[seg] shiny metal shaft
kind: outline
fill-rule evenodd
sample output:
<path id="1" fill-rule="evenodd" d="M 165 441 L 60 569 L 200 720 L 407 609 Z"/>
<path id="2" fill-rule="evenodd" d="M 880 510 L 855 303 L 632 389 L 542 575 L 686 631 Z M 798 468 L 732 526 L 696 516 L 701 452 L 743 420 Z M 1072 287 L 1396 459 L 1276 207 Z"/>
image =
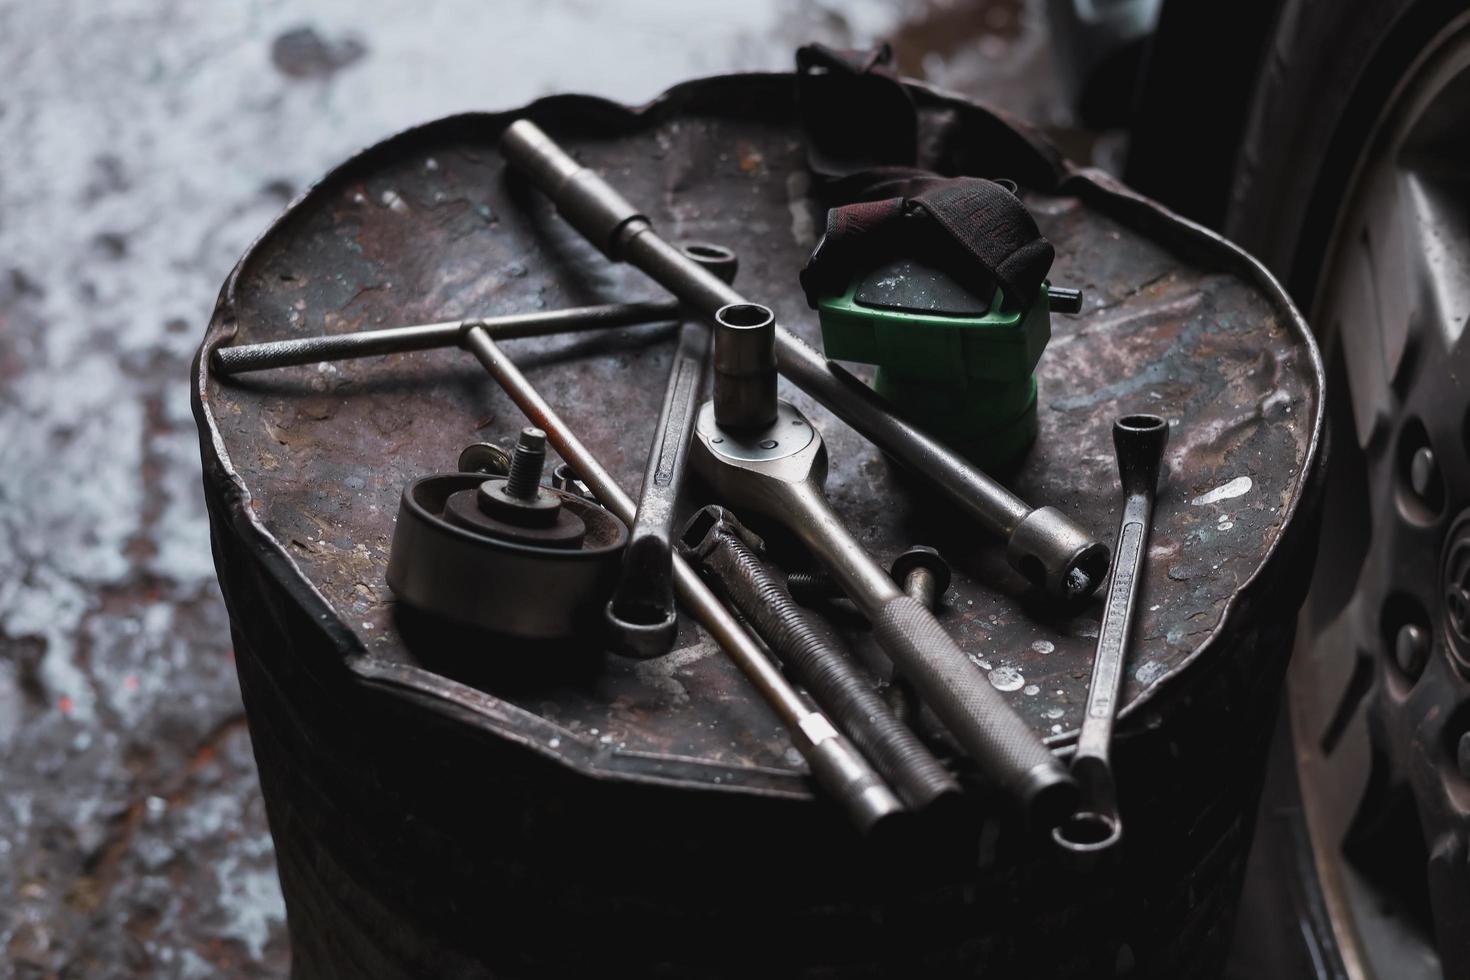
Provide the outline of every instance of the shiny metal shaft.
<path id="1" fill-rule="evenodd" d="M 1106 592 L 1106 602 L 1098 636 L 1086 707 L 1071 768 L 1082 789 L 1082 807 L 1068 822 L 1054 829 L 1054 838 L 1065 850 L 1088 857 L 1116 845 L 1123 833 L 1110 752 L 1146 554 L 1156 490 L 1168 435 L 1168 423 L 1156 415 L 1130 415 L 1114 422 L 1113 436 L 1125 501 L 1117 537 L 1114 566 Z"/>
<path id="2" fill-rule="evenodd" d="M 908 805 L 922 809 L 960 792 L 958 783 L 880 696 L 849 654 L 840 649 L 794 600 L 747 540 L 749 533 L 726 508 L 711 505 L 699 511 L 686 527 L 680 551 L 716 581 L 721 591 L 845 733 L 860 748 Z"/>
<path id="3" fill-rule="evenodd" d="M 463 335 L 470 327 L 477 327 L 496 340 L 605 329 L 675 319 L 680 311 L 674 300 L 600 305 L 484 318 L 477 318 L 215 348 L 211 367 L 221 375 L 403 352 L 460 346 Z"/>
<path id="4" fill-rule="evenodd" d="M 974 760 L 1019 806 L 1031 824 L 1043 828 L 1057 826 L 1076 804 L 1076 787 L 1058 761 L 943 629 L 930 609 L 905 592 L 857 541 L 818 488 L 809 482 L 786 484 L 781 498 L 784 524 L 799 536 L 873 625 L 875 637 L 896 668 Z"/>
<path id="5" fill-rule="evenodd" d="M 1031 507 L 950 449 L 896 415 L 886 401 L 854 375 L 830 361 L 785 329 L 775 328 L 775 352 L 778 371 L 883 450 L 932 481 L 985 528 L 1007 541 L 1010 562 L 1037 585 L 1065 599 L 1092 592 L 1107 570 L 1107 549 L 1054 507 Z M 711 318 L 721 307 L 748 302 L 737 291 L 708 272 L 657 234 L 649 220 L 596 174 L 576 162 L 531 121 L 520 120 L 508 126 L 499 144 L 506 159 L 551 198 L 564 218 L 614 261 L 625 261 L 639 268 L 682 300 Z"/>
<path id="6" fill-rule="evenodd" d="M 756 641 L 714 595 L 682 557 L 675 555 L 672 560 L 677 596 L 735 662 L 790 731 L 795 745 L 806 759 L 815 779 L 865 832 L 904 807 L 880 777 L 822 712 L 813 709 L 779 671 Z M 473 353 L 533 424 L 544 430 L 560 455 L 572 466 L 602 504 L 630 526 L 635 518 L 635 504 L 483 329 L 473 327 L 465 333 L 464 346 Z"/>

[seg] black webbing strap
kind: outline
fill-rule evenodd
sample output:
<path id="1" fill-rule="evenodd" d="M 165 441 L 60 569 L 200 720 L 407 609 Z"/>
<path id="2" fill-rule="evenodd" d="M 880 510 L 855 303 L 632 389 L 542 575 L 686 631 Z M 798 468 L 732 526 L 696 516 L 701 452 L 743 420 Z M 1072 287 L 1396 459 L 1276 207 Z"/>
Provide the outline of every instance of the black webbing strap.
<path id="1" fill-rule="evenodd" d="M 800 275 L 809 303 L 845 288 L 850 278 L 865 265 L 904 252 L 925 254 L 963 276 L 967 270 L 976 281 L 998 281 L 1007 294 L 1034 303 L 1055 255 L 1022 202 L 1002 184 L 974 176 L 945 176 L 917 168 L 919 112 L 891 66 L 892 51 L 885 45 L 870 52 L 842 52 L 812 44 L 797 51 L 797 101 L 805 132 L 809 168 L 823 181 L 822 193 L 840 205 L 829 210 L 826 230 Z"/>

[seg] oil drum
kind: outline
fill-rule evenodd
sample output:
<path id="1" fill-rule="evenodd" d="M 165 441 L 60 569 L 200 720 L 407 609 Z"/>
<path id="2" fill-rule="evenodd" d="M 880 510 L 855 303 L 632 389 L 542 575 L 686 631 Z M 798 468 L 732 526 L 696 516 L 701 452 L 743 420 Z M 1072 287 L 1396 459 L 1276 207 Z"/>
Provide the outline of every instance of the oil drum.
<path id="1" fill-rule="evenodd" d="M 714 642 L 687 621 L 671 654 L 640 662 L 597 649 L 533 649 L 441 627 L 398 609 L 384 579 L 401 491 L 419 476 L 447 471 L 471 442 L 511 444 L 526 420 L 465 352 L 440 349 L 223 379 L 209 369 L 219 345 L 662 296 L 653 282 L 593 250 L 533 189 L 508 176 L 495 141 L 511 120 L 528 116 L 618 188 L 672 238 L 718 242 L 740 255 L 739 286 L 811 344 L 821 336 L 796 277 L 824 222 L 805 164 L 788 74 L 725 76 L 683 84 L 640 109 L 582 96 L 547 97 L 517 112 L 452 116 L 390 137 L 329 172 L 254 243 L 225 283 L 192 376 L 213 547 L 286 901 L 296 977 L 333 977 L 1209 977 L 1218 974 L 1249 849 L 1267 745 L 1314 547 L 1323 437 L 1323 368 L 1309 331 L 1279 286 L 1248 254 L 1093 171 L 1072 167 L 1036 135 L 995 111 L 913 84 L 927 166 L 1014 180 L 1058 255 L 1051 279 L 1084 290 L 1082 315 L 1058 318 L 1038 373 L 1039 437 L 1005 482 L 1028 502 L 1053 505 L 1109 541 L 1121 506 L 1109 432 L 1116 416 L 1146 410 L 1170 421 L 1166 484 L 1158 500 L 1114 754 L 1126 834 L 1115 861 L 1082 867 L 1020 824 L 958 758 L 968 805 L 952 832 L 863 840 L 813 789 L 784 729 Z M 939 620 L 1028 723 L 1063 755 L 1076 741 L 1102 603 L 1058 610 L 1034 596 L 995 542 L 784 380 L 781 393 L 819 426 L 830 448 L 829 496 L 865 545 L 885 562 L 915 543 L 937 546 L 956 568 Z M 626 488 L 638 487 L 674 342 L 671 323 L 506 342 L 511 357 Z M 835 611 L 830 624 L 865 658 L 874 650 L 862 621 Z"/>

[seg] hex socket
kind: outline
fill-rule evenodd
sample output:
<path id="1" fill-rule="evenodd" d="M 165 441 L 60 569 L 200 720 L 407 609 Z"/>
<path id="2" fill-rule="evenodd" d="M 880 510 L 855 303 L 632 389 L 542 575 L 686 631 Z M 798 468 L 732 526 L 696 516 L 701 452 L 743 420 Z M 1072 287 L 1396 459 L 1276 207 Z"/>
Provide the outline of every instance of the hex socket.
<path id="1" fill-rule="evenodd" d="M 722 428 L 735 431 L 760 429 L 771 425 L 777 417 L 777 372 L 774 348 L 776 327 L 774 313 L 769 307 L 753 303 L 731 303 L 715 312 L 714 375 L 714 409 L 717 424 Z"/>
<path id="2" fill-rule="evenodd" d="M 1158 416 L 1143 414 L 1127 415 L 1115 421 L 1113 429 L 1113 438 L 1121 483 L 1125 496 L 1145 493 L 1152 495 L 1157 488 L 1164 450 L 1167 444 L 1169 432 L 1168 422 Z"/>

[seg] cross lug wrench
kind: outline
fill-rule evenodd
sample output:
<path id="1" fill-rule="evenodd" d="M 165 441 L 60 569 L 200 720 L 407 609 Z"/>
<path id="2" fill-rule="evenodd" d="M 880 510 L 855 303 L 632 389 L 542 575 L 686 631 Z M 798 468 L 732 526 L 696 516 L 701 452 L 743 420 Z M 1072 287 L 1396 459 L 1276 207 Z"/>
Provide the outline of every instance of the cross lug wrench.
<path id="1" fill-rule="evenodd" d="M 775 329 L 775 361 L 781 373 L 880 448 L 931 481 L 984 527 L 1007 542 L 1008 560 L 1035 585 L 1068 601 L 1091 593 L 1104 578 L 1108 567 L 1108 550 L 1055 508 L 1033 508 L 947 447 L 896 415 L 889 404 L 859 379 L 821 355 L 789 331 Z M 659 236 L 647 217 L 594 172 L 578 163 L 531 121 L 523 119 L 510 124 L 501 136 L 500 149 L 507 162 L 550 198 L 563 218 L 612 260 L 632 264 L 707 317 L 723 307 L 747 302 L 739 293 Z"/>
<path id="2" fill-rule="evenodd" d="M 1094 663 L 1084 717 L 1070 768 L 1082 790 L 1082 807 L 1052 833 L 1060 847 L 1079 856 L 1091 856 L 1112 848 L 1121 839 L 1123 828 L 1117 807 L 1116 788 L 1110 760 L 1110 748 L 1124 674 L 1163 453 L 1168 440 L 1168 424 L 1154 415 L 1129 415 L 1114 422 L 1113 437 L 1125 503 L 1119 526 L 1112 575 L 1106 593 L 1106 603 L 1096 646 Z"/>
<path id="3" fill-rule="evenodd" d="M 693 462 L 698 471 L 727 502 L 775 519 L 793 533 L 813 552 L 873 626 L 876 640 L 968 753 L 1009 798 L 1017 801 L 1032 826 L 1053 827 L 1074 810 L 1077 788 L 1068 772 L 936 621 L 931 611 L 905 593 L 852 535 L 821 492 L 827 472 L 827 455 L 821 435 L 792 405 L 775 399 L 771 411 L 748 411 L 748 418 L 774 417 L 770 423 L 738 430 L 721 426 L 717 407 L 741 401 L 718 393 L 702 407 L 696 424 Z M 747 336 L 723 320 L 716 323 L 716 359 L 723 344 L 744 344 Z M 761 378 L 747 374 L 740 382 L 764 391 Z M 731 382 L 727 376 L 716 375 L 716 385 Z M 743 310 L 739 321 L 751 319 Z"/>

